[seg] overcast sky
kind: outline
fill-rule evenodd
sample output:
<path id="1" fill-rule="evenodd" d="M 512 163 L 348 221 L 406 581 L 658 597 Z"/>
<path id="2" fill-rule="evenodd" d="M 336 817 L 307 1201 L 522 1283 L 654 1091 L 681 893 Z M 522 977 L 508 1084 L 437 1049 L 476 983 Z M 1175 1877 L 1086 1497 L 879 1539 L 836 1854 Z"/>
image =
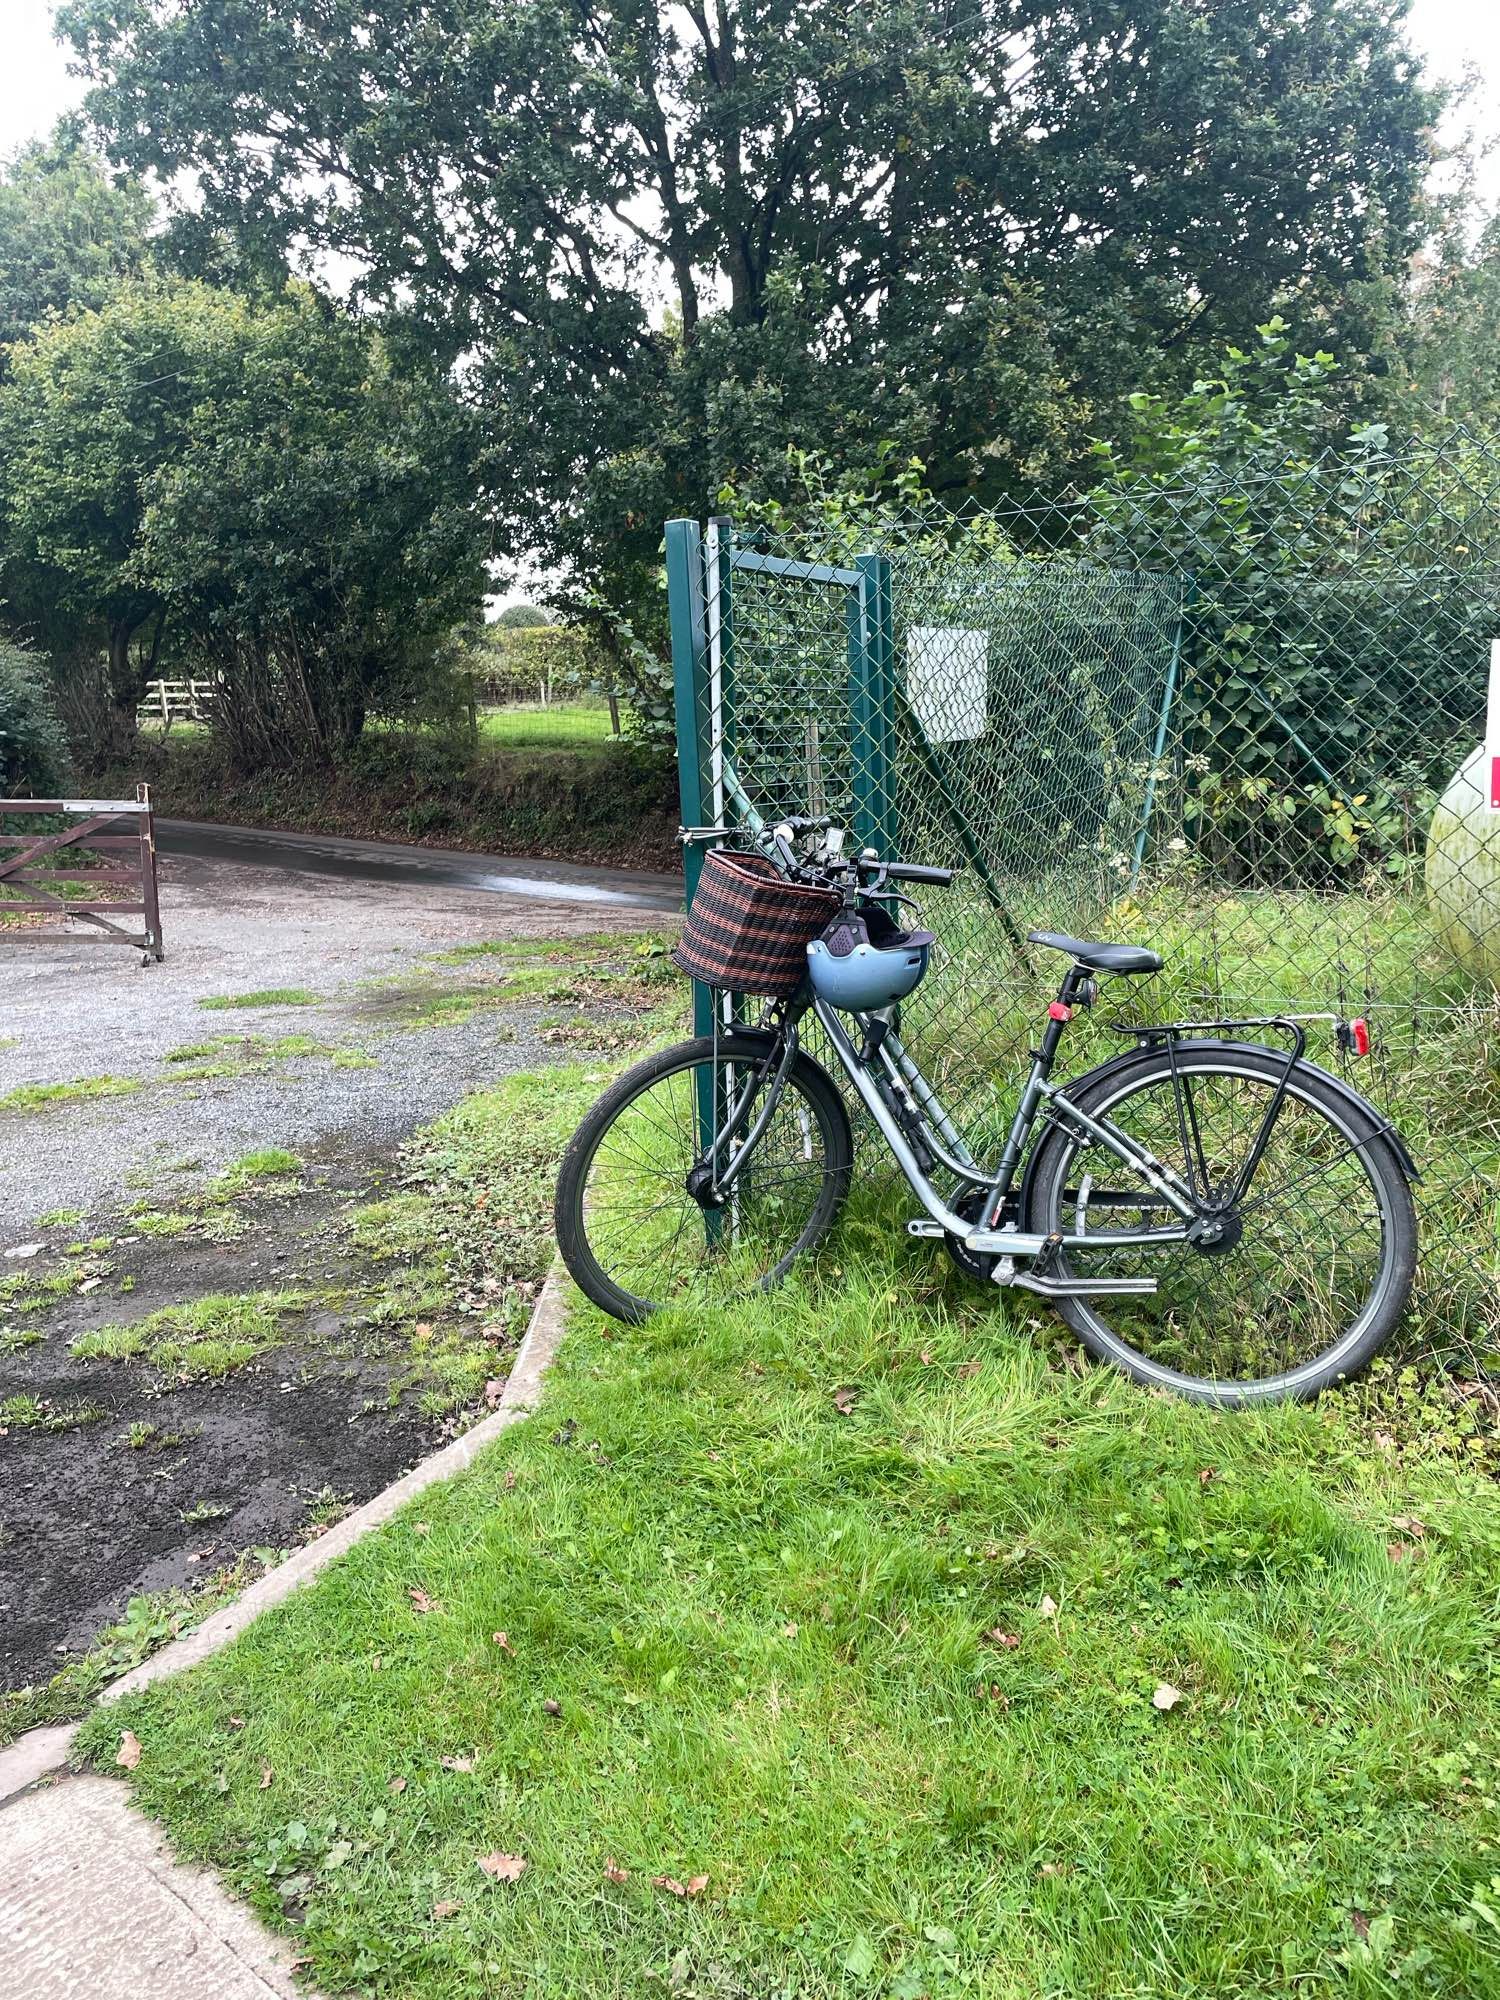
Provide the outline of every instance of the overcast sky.
<path id="1" fill-rule="evenodd" d="M 3 62 L 0 66 L 0 155 L 8 154 L 32 138 L 45 134 L 62 111 L 77 103 L 82 91 L 67 73 L 63 52 L 52 39 L 50 23 L 55 0 L 4 0 Z M 1484 78 L 1483 89 L 1463 120 L 1485 135 L 1500 134 L 1500 11 L 1488 0 L 1412 0 L 1410 23 L 1411 36 L 1435 74 L 1454 80 L 1471 61 Z M 1500 147 L 1491 151 L 1482 168 L 1482 188 L 1488 203 L 1500 203 Z"/>

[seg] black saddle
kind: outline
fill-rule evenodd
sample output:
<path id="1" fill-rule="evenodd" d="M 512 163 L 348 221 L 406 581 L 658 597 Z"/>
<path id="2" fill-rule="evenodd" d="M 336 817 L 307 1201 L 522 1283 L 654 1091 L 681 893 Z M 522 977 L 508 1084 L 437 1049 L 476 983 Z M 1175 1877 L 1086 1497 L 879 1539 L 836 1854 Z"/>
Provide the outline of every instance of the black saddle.
<path id="1" fill-rule="evenodd" d="M 1085 941 L 1059 933 L 1033 931 L 1028 934 L 1028 942 L 1065 952 L 1078 964 L 1089 970 L 1109 974 L 1145 974 L 1160 971 L 1164 962 L 1160 955 L 1145 948 L 1119 943 Z"/>

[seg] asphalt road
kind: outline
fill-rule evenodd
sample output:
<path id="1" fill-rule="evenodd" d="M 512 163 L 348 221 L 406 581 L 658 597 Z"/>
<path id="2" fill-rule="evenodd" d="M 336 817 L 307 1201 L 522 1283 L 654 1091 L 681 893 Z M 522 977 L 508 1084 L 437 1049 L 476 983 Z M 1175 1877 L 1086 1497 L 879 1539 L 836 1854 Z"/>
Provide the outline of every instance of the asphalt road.
<path id="1" fill-rule="evenodd" d="M 155 823 L 160 855 L 277 868 L 295 875 L 323 875 L 372 884 L 432 885 L 544 900 L 675 913 L 682 906 L 682 880 L 672 876 L 529 857 L 505 857 L 423 846 L 240 828 L 202 822 L 158 818 Z"/>

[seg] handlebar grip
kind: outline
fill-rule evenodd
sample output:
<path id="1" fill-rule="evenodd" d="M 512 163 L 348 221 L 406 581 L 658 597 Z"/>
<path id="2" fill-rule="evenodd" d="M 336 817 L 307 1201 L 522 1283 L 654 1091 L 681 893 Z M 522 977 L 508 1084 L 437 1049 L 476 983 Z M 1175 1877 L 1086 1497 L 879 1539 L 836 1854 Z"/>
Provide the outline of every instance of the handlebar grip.
<path id="1" fill-rule="evenodd" d="M 954 869 L 919 864 L 892 862 L 885 865 L 885 873 L 890 880 L 902 880 L 939 886 L 946 886 L 952 883 L 958 871 Z"/>

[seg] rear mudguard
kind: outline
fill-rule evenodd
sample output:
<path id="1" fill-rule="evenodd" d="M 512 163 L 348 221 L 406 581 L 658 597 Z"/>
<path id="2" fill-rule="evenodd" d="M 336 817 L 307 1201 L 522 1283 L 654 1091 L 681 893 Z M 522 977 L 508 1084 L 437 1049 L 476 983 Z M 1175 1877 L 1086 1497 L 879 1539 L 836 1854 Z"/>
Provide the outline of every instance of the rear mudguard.
<path id="1" fill-rule="evenodd" d="M 1300 1063 L 1341 1099 L 1347 1110 L 1366 1128 L 1362 1137 L 1384 1136 L 1391 1144 L 1410 1183 L 1420 1183 L 1421 1175 L 1399 1129 L 1339 1076 L 1302 1057 Z M 1112 1058 L 1062 1086 L 1067 1091 L 1081 1091 L 1106 1078 L 1111 1079 L 1157 1053 L 1156 1049 L 1145 1044 Z M 1283 1062 L 1286 1053 L 1263 1045 L 1210 1037 L 1179 1038 L 1176 1046 L 1181 1050 L 1243 1050 L 1252 1048 Z M 1031 1159 L 1035 1159 L 1037 1148 L 1032 1148 Z"/>

